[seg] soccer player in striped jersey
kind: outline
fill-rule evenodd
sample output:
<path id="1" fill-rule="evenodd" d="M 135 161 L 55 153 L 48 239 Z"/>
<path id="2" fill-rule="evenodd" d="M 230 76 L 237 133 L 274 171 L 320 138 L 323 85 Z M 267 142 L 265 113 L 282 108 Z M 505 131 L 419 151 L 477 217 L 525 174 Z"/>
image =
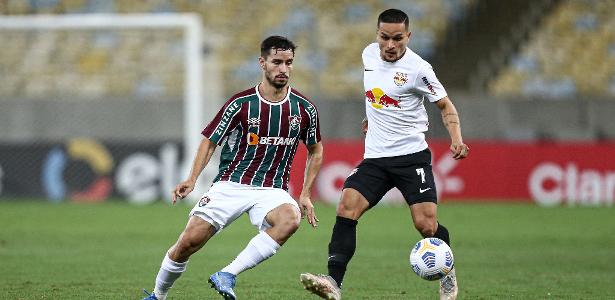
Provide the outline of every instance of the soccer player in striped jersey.
<path id="1" fill-rule="evenodd" d="M 154 292 L 144 299 L 165 299 L 170 288 L 185 270 L 189 257 L 204 246 L 210 238 L 243 214 L 247 213 L 251 222 L 260 231 L 229 265 L 210 276 L 209 283 L 225 299 L 237 299 L 233 289 L 238 274 L 257 265 L 275 254 L 299 227 L 301 218 L 305 217 L 311 226 L 316 227 L 318 222 L 311 199 L 311 189 L 322 162 L 323 148 L 321 142 L 318 113 L 315 105 L 288 84 L 293 66 L 295 46 L 290 40 L 279 36 L 271 36 L 262 41 L 259 62 L 262 72 L 262 81 L 256 86 L 232 96 L 202 132 L 204 136 L 195 157 L 188 179 L 177 185 L 172 195 L 173 203 L 189 194 L 193 189 L 198 177 L 211 158 L 217 146 L 222 146 L 218 175 L 213 184 L 191 211 L 187 225 L 177 241 L 165 255 L 156 278 Z M 291 166 L 300 140 L 306 145 L 308 152 L 304 183 L 297 202 L 287 192 Z"/>
<path id="2" fill-rule="evenodd" d="M 354 169 L 345 182 L 329 247 L 328 265 L 328 275 L 301 274 L 300 278 L 306 289 L 328 300 L 341 300 L 341 289 L 347 266 L 356 249 L 356 234 L 358 219 L 381 200 L 385 193 L 394 187 L 398 188 L 408 204 L 415 227 L 423 237 L 437 237 L 450 245 L 449 232 L 437 219 L 437 198 L 436 187 L 431 165 L 431 155 L 424 134 L 428 129 L 428 120 L 424 102 L 433 103 L 441 110 L 442 118 L 451 138 L 450 149 L 454 159 L 462 159 L 468 156 L 469 148 L 463 143 L 457 111 L 429 64 L 407 47 L 411 35 L 408 17 L 402 10 L 388 9 L 380 14 L 377 24 L 377 43 L 370 44 L 363 50 L 365 104 L 367 119 L 362 125 L 362 129 L 366 134 L 364 160 Z M 456 300 L 458 291 L 455 269 L 453 268 L 440 282 L 440 300 Z"/>

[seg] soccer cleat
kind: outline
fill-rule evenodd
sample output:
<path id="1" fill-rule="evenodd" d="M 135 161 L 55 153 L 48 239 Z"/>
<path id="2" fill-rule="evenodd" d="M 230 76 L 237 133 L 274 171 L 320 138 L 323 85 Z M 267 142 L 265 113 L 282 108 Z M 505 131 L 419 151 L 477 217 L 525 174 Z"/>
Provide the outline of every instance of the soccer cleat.
<path id="1" fill-rule="evenodd" d="M 447 275 L 440 280 L 440 300 L 456 300 L 458 292 L 458 287 L 454 267 Z"/>
<path id="2" fill-rule="evenodd" d="M 142 299 L 143 300 L 159 300 L 156 296 L 154 292 L 150 293 L 152 294 L 148 293 L 144 288 L 143 291 L 143 292 L 148 296 Z"/>
<path id="3" fill-rule="evenodd" d="M 315 275 L 308 273 L 302 273 L 300 276 L 300 280 L 303 284 L 304 288 L 312 293 L 317 295 L 324 299 L 331 300 L 341 300 L 341 290 L 338 286 L 334 279 L 330 276 L 321 274 Z"/>
<path id="4" fill-rule="evenodd" d="M 236 282 L 236 275 L 226 272 L 216 272 L 210 276 L 208 281 L 211 285 L 211 287 L 215 289 L 219 294 L 223 296 L 225 300 L 235 300 L 236 296 L 233 290 Z"/>

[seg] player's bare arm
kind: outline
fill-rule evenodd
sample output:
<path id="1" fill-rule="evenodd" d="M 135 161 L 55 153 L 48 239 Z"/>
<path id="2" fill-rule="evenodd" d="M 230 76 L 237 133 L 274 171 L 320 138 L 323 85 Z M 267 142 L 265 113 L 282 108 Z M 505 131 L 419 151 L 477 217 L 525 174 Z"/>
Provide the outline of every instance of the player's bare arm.
<path id="1" fill-rule="evenodd" d="M 210 160 L 212 156 L 215 151 L 217 145 L 213 142 L 207 138 L 203 138 L 200 144 L 192 165 L 192 168 L 188 179 L 178 184 L 175 188 L 172 195 L 172 201 L 174 205 L 178 198 L 182 199 L 185 197 L 193 190 L 197 180 L 199 176 L 203 170 Z"/>
<path id="2" fill-rule="evenodd" d="M 447 96 L 435 102 L 438 107 L 441 111 L 442 119 L 445 126 L 446 127 L 451 138 L 451 144 L 450 149 L 453 154 L 453 159 L 462 159 L 468 156 L 469 152 L 469 147 L 463 143 L 460 126 L 460 120 L 456 108 Z"/>
<path id="3" fill-rule="evenodd" d="M 362 121 L 361 124 L 361 132 L 365 135 L 367 133 L 368 127 L 368 120 L 366 116 Z"/>
<path id="4" fill-rule="evenodd" d="M 321 141 L 315 144 L 307 146 L 308 154 L 305 171 L 304 182 L 299 199 L 299 205 L 301 209 L 301 217 L 307 217 L 307 221 L 314 229 L 319 221 L 314 211 L 314 207 L 311 198 L 311 191 L 316 177 L 321 167 L 323 156 L 323 147 Z"/>

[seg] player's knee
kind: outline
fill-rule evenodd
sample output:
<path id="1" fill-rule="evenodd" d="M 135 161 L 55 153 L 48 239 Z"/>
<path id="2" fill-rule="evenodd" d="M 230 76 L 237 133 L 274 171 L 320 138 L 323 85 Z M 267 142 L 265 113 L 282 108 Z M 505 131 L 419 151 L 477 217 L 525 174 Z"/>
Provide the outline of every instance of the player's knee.
<path id="1" fill-rule="evenodd" d="M 353 219 L 352 217 L 353 215 L 353 211 L 352 207 L 343 202 L 340 202 L 337 207 L 336 212 L 337 215 L 343 217 L 351 219 Z"/>
<path id="2" fill-rule="evenodd" d="M 351 188 L 345 188 L 342 192 L 342 196 L 337 208 L 336 212 L 338 216 L 354 220 L 358 220 L 361 216 L 369 207 L 369 203 L 367 199 L 356 190 Z"/>
<path id="3" fill-rule="evenodd" d="M 287 218 L 289 219 L 285 221 L 283 225 L 283 229 L 286 233 L 287 231 L 287 235 L 291 235 L 295 233 L 298 229 L 300 225 L 300 218 Z"/>
<path id="4" fill-rule="evenodd" d="M 292 234 L 298 230 L 300 223 L 301 218 L 299 212 L 293 207 L 284 207 L 280 213 L 280 217 L 274 225 L 281 232 L 288 236 L 292 235 Z"/>
<path id="5" fill-rule="evenodd" d="M 423 237 L 432 237 L 436 233 L 437 227 L 437 222 L 435 218 L 418 218 L 414 220 L 414 225 L 415 227 L 420 233 Z"/>

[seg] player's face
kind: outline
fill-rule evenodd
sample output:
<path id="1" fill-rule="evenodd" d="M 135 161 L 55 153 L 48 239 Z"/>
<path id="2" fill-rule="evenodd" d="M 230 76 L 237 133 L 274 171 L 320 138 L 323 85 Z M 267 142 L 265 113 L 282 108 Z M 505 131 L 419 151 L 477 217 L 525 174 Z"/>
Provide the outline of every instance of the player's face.
<path id="1" fill-rule="evenodd" d="M 401 58 L 404 54 L 411 34 L 406 28 L 403 22 L 401 23 L 380 23 L 377 33 L 377 41 L 379 45 L 381 57 L 384 61 L 390 62 L 394 62 Z"/>
<path id="2" fill-rule="evenodd" d="M 260 57 L 259 61 L 263 70 L 263 74 L 266 80 L 274 87 L 278 89 L 284 88 L 288 83 L 293 66 L 294 54 L 292 50 L 281 50 L 271 49 L 268 56 L 266 58 Z"/>

